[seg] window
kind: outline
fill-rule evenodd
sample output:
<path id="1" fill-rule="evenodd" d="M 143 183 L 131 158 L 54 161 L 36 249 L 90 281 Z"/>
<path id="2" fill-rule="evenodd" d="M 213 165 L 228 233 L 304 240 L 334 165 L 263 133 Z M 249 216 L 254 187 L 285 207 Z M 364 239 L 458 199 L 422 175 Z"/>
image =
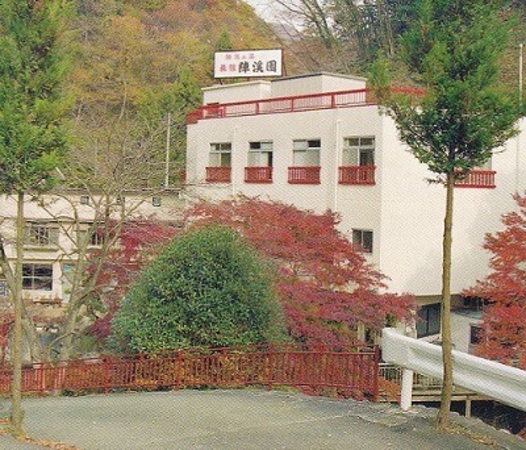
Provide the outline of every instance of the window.
<path id="1" fill-rule="evenodd" d="M 437 334 L 440 332 L 440 327 L 441 305 L 438 303 L 422 306 L 418 311 L 418 317 L 416 325 L 417 331 L 417 337 L 419 338 Z"/>
<path id="2" fill-rule="evenodd" d="M 231 167 L 231 143 L 211 143 L 210 146 L 209 165 L 212 167 Z"/>
<path id="3" fill-rule="evenodd" d="M 293 140 L 293 167 L 289 167 L 288 182 L 292 184 L 320 184 L 320 161 L 321 139 L 314 139 L 312 140 Z"/>
<path id="4" fill-rule="evenodd" d="M 90 197 L 87 195 L 84 195 L 80 196 L 80 204 L 85 205 L 89 205 L 90 201 Z"/>
<path id="5" fill-rule="evenodd" d="M 249 142 L 248 165 L 250 167 L 268 167 L 273 165 L 273 143 L 270 141 L 265 141 L 261 142 Z"/>
<path id="6" fill-rule="evenodd" d="M 58 225 L 53 223 L 31 223 L 26 225 L 24 235 L 24 246 L 43 247 L 58 247 Z"/>
<path id="7" fill-rule="evenodd" d="M 5 280 L 0 280 L 0 297 L 7 297 L 8 293 L 7 281 Z"/>
<path id="8" fill-rule="evenodd" d="M 320 166 L 320 161 L 321 139 L 315 139 L 313 140 L 293 140 L 293 166 Z"/>
<path id="9" fill-rule="evenodd" d="M 28 264 L 23 264 L 22 273 L 23 281 L 22 279 L 23 289 L 30 290 L 40 290 L 51 291 L 53 283 L 53 266 L 50 264 L 35 264 L 32 263 Z"/>
<path id="10" fill-rule="evenodd" d="M 373 232 L 368 230 L 362 230 L 356 229 L 352 231 L 352 240 L 353 244 L 359 246 L 363 252 L 368 253 L 373 253 Z"/>
<path id="11" fill-rule="evenodd" d="M 375 170 L 374 154 L 375 150 L 375 137 L 353 137 L 344 139 L 342 158 L 342 165 L 339 169 L 339 184 L 375 185 L 375 180 L 374 176 Z"/>
<path id="12" fill-rule="evenodd" d="M 206 182 L 231 182 L 231 143 L 210 143 L 210 149 L 209 160 L 210 166 L 206 168 Z"/>
<path id="13" fill-rule="evenodd" d="M 154 196 L 153 198 L 152 196 L 152 205 L 155 207 L 160 207 L 162 206 L 162 202 L 161 197 Z"/>
<path id="14" fill-rule="evenodd" d="M 482 328 L 478 325 L 470 325 L 470 344 L 475 345 L 481 342 L 481 338 Z"/>
<path id="15" fill-rule="evenodd" d="M 249 142 L 248 163 L 248 167 L 245 168 L 245 182 L 250 183 L 268 183 L 272 182 L 273 149 L 273 144 L 270 140 L 265 142 Z"/>
<path id="16" fill-rule="evenodd" d="M 102 246 L 105 240 L 104 228 L 102 225 L 96 226 L 93 224 L 81 224 L 80 228 L 77 232 L 78 246 L 82 247 L 86 245 L 89 247 L 98 247 Z M 85 241 L 88 240 L 88 242 Z"/>
<path id="17" fill-rule="evenodd" d="M 353 137 L 351 138 L 345 138 L 344 142 L 342 160 L 342 166 L 374 166 L 375 137 Z"/>

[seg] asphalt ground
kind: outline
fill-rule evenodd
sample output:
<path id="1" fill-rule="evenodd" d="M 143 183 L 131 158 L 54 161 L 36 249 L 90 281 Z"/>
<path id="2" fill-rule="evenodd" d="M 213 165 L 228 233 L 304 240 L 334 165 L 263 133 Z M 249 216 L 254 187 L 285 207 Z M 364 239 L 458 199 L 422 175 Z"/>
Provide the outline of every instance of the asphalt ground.
<path id="1" fill-rule="evenodd" d="M 183 450 L 192 449 L 213 450 L 217 449 L 248 450 L 316 450 L 324 449 L 347 450 L 463 450 L 526 449 L 526 443 L 507 433 L 496 430 L 476 419 L 467 419 L 454 414 L 453 419 L 457 433 L 440 434 L 432 427 L 437 410 L 417 406 L 408 412 L 402 412 L 397 405 L 392 405 L 314 397 L 288 392 L 247 389 L 242 390 L 191 390 L 168 392 L 119 393 L 78 397 L 53 397 L 23 399 L 25 432 L 33 439 L 71 444 L 76 447 L 51 447 L 61 449 L 78 448 L 85 450 Z M 45 446 L 20 442 L 7 435 L 0 437 L 0 448 L 8 450 L 31 450 L 49 448 Z M 8 405 L 5 399 L 0 407 L 5 410 Z"/>

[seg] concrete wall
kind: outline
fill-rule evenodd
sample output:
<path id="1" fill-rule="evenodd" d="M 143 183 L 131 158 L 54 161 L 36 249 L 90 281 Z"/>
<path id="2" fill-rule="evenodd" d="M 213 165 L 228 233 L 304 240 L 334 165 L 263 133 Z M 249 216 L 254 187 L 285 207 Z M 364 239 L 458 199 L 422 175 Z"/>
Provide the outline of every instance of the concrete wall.
<path id="1" fill-rule="evenodd" d="M 389 117 L 380 114 L 376 106 L 357 107 L 203 120 L 188 127 L 188 170 L 189 192 L 192 196 L 219 200 L 238 194 L 282 201 L 320 213 L 330 209 L 342 214 L 341 230 L 349 234 L 353 228 L 373 230 L 374 234 L 374 249 L 370 259 L 389 279 L 389 290 L 396 292 L 410 292 L 420 296 L 437 296 L 441 289 L 443 220 L 445 211 L 445 188 L 441 185 L 428 183 L 433 176 L 408 150 L 399 140 L 395 125 Z M 453 243 L 453 270 L 452 293 L 459 293 L 487 274 L 488 255 L 482 248 L 485 233 L 501 229 L 500 216 L 514 209 L 513 192 L 526 190 L 526 143 L 524 138 L 525 124 L 522 120 L 523 136 L 508 142 L 505 151 L 493 155 L 492 168 L 497 171 L 495 188 L 455 188 Z M 337 180 L 344 138 L 353 136 L 375 136 L 376 186 L 340 185 Z M 292 165 L 292 143 L 293 139 L 321 139 L 321 185 L 296 185 L 288 183 L 288 167 Z M 274 141 L 273 183 L 269 184 L 244 183 L 244 169 L 247 165 L 248 150 L 250 141 Z M 205 169 L 209 164 L 208 155 L 211 142 L 232 142 L 232 183 L 205 183 Z M 312 84 L 308 89 L 319 88 L 325 77 L 302 77 L 273 83 L 273 87 L 282 83 L 280 94 L 290 95 L 301 90 L 297 86 Z M 341 80 L 329 77 L 334 87 Z"/>

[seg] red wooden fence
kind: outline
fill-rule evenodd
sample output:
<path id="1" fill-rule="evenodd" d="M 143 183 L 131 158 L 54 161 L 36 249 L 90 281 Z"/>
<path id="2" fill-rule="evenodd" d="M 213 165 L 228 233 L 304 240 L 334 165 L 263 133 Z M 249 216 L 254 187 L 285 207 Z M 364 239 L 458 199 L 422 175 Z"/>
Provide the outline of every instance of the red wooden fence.
<path id="1" fill-rule="evenodd" d="M 313 393 L 322 393 L 327 388 L 336 389 L 338 393 L 352 397 L 378 399 L 378 375 L 379 353 L 377 348 L 363 348 L 350 351 L 338 351 L 323 349 L 309 349 L 287 346 L 268 346 L 264 347 L 211 349 L 199 351 L 181 351 L 167 355 L 106 356 L 95 359 L 73 360 L 52 365 L 37 365 L 23 370 L 22 392 L 43 394 L 55 391 L 99 391 L 108 392 L 115 389 L 151 389 L 197 387 L 213 387 L 222 388 L 260 385 L 271 389 L 275 385 L 303 388 Z M 0 394 L 8 394 L 11 388 L 12 370 L 5 368 L 0 370 Z"/>

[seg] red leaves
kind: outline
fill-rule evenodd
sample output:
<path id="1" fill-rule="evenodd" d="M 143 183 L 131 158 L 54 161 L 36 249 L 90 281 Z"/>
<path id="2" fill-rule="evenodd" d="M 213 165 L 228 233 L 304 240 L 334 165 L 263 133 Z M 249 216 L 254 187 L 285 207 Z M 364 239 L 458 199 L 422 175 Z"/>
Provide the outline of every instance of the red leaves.
<path id="1" fill-rule="evenodd" d="M 518 211 L 507 214 L 502 219 L 505 229 L 492 235 L 487 235 L 484 247 L 493 254 L 490 261 L 491 273 L 468 292 L 468 295 L 480 297 L 488 301 L 489 305 L 485 307 L 483 317 L 481 341 L 477 346 L 477 353 L 482 356 L 526 369 L 526 194 L 522 196 L 514 196 L 518 206 Z"/>
<path id="2" fill-rule="evenodd" d="M 216 203 L 198 203 L 188 214 L 188 220 L 196 226 L 212 223 L 219 223 L 234 228 L 247 238 L 258 251 L 277 262 L 282 277 L 278 289 L 287 315 L 290 332 L 295 339 L 307 342 L 340 345 L 356 340 L 355 327 L 361 323 L 371 329 L 380 329 L 385 323 L 387 317 L 399 319 L 406 317 L 414 306 L 412 297 L 378 293 L 384 288 L 382 275 L 368 264 L 347 238 L 336 229 L 340 219 L 331 211 L 320 215 L 277 202 L 266 202 L 245 197 L 240 197 L 233 200 Z"/>

